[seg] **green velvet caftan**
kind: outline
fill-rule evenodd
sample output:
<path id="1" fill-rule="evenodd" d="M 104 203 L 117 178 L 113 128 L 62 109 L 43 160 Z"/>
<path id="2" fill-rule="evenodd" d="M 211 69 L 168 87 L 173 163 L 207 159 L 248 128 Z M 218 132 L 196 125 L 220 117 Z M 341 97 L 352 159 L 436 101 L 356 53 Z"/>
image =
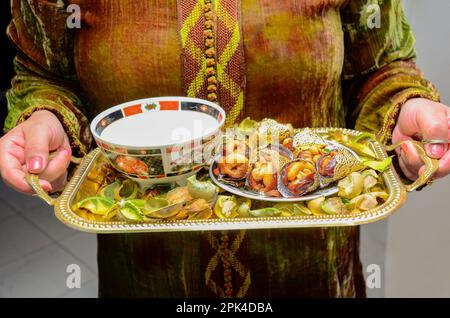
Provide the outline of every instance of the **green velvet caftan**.
<path id="1" fill-rule="evenodd" d="M 249 115 L 256 120 L 268 117 L 291 123 L 296 127 L 344 126 L 377 133 L 382 142 L 388 143 L 401 105 L 409 98 L 422 97 L 437 100 L 438 96 L 432 85 L 424 79 L 414 62 L 414 39 L 399 0 L 170 0 L 166 1 L 146 0 L 78 0 L 60 1 L 12 0 L 13 19 L 7 33 L 19 51 L 15 63 L 17 74 L 7 95 L 9 111 L 5 126 L 8 130 L 28 118 L 35 110 L 46 109 L 57 115 L 67 132 L 75 155 L 82 156 L 93 147 L 88 121 L 105 108 L 133 99 L 168 95 L 195 96 L 217 102 L 227 111 L 228 125 Z M 98 235 L 99 296 L 150 297 L 365 297 L 365 284 L 358 251 L 358 227 L 335 228 L 280 229 L 219 232 L 200 232 Z M 68 28 L 66 19 L 74 19 L 66 9 L 69 4 L 78 4 L 81 12 L 81 28 Z"/>

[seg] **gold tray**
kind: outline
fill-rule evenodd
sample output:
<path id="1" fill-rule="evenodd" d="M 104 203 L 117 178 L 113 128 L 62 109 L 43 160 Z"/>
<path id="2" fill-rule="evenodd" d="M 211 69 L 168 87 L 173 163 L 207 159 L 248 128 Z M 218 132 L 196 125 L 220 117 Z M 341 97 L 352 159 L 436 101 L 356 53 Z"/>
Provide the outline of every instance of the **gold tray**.
<path id="1" fill-rule="evenodd" d="M 364 212 L 338 215 L 277 217 L 244 218 L 193 220 L 162 220 L 156 223 L 131 223 L 124 221 L 100 221 L 86 219 L 77 214 L 72 208 L 73 203 L 86 192 L 86 188 L 89 181 L 88 176 L 99 163 L 105 160 L 98 148 L 85 156 L 60 196 L 55 199 L 51 198 L 40 189 L 37 176 L 26 179 L 42 199 L 55 206 L 55 215 L 60 221 L 68 226 L 81 231 L 96 233 L 121 233 L 154 232 L 189 231 L 253 229 L 286 228 L 346 226 L 352 226 L 374 222 L 385 218 L 398 209 L 405 201 L 407 191 L 411 191 L 423 184 L 431 177 L 438 167 L 438 161 L 427 157 L 423 148 L 420 143 L 414 142 L 420 154 L 426 165 L 425 171 L 416 182 L 410 185 L 404 185 L 401 181 L 392 165 L 383 175 L 389 196 L 385 202 L 373 209 Z M 387 158 L 387 152 L 393 149 L 399 145 L 386 147 L 373 140 L 370 145 L 379 159 Z M 363 133 L 354 130 L 335 128 L 319 128 L 312 130 L 320 134 L 327 134 L 340 130 L 345 134 L 357 136 Z"/>

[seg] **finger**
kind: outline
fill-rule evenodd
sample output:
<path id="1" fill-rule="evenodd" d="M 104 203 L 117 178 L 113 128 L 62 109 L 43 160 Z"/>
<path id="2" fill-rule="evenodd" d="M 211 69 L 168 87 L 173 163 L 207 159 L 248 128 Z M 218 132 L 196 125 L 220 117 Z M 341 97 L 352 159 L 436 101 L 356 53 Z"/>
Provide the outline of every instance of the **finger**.
<path id="1" fill-rule="evenodd" d="M 426 168 L 424 164 L 419 170 L 419 171 L 418 175 L 421 176 L 424 172 Z M 435 175 L 431 178 L 435 179 L 436 178 Z"/>
<path id="2" fill-rule="evenodd" d="M 440 158 L 439 163 L 439 167 L 436 173 L 434 174 L 433 179 L 443 178 L 444 177 L 450 174 L 450 150 L 449 150 Z M 448 132 L 447 139 L 449 139 L 450 141 L 450 112 L 448 109 L 447 111 L 447 116 Z M 419 171 L 419 175 L 421 175 L 425 169 L 425 167 L 422 167 Z"/>
<path id="3" fill-rule="evenodd" d="M 47 168 L 40 174 L 40 178 L 48 181 L 52 183 L 59 178 L 66 172 L 69 165 L 70 164 L 71 154 L 70 148 L 63 149 L 57 150 L 57 153 L 55 157 L 49 161 Z"/>
<path id="4" fill-rule="evenodd" d="M 419 130 L 423 134 L 423 138 L 427 140 L 446 140 L 449 134 L 448 123 L 447 119 L 448 115 L 445 109 L 436 109 L 436 110 L 425 112 L 420 112 L 416 117 L 417 123 Z M 429 156 L 435 158 L 440 158 L 447 152 L 448 146 L 445 142 L 441 144 L 426 144 L 425 148 Z"/>
<path id="5" fill-rule="evenodd" d="M 66 170 L 58 179 L 51 183 L 52 188 L 52 192 L 54 192 L 59 191 L 63 189 L 67 182 L 67 172 Z"/>
<path id="6" fill-rule="evenodd" d="M 13 155 L 8 155 L 10 156 L 5 156 L 6 160 L 2 163 L 2 171 L 1 175 L 3 180 L 5 184 L 17 191 L 26 194 L 35 194 L 34 190 L 29 186 L 25 178 L 26 178 L 27 172 L 23 170 L 19 160 Z M 39 180 L 41 187 L 46 191 L 51 191 L 51 186 L 49 182 L 45 180 Z"/>
<path id="7" fill-rule="evenodd" d="M 408 179 L 413 181 L 417 179 L 418 176 L 408 168 L 404 161 L 402 157 L 399 157 L 398 161 L 401 169 L 404 174 Z"/>
<path id="8" fill-rule="evenodd" d="M 435 178 L 441 178 L 447 176 L 449 173 L 450 175 L 450 151 L 447 151 L 445 155 L 439 160 L 439 166 L 438 170 L 435 174 Z"/>
<path id="9" fill-rule="evenodd" d="M 5 184 L 17 191 L 28 194 L 32 194 L 34 192 L 25 180 L 26 173 L 22 169 L 22 165 L 25 161 L 24 144 L 24 138 L 21 129 L 14 129 L 2 138 L 2 142 L 0 146 L 0 174 Z M 44 189 L 50 189 L 50 184 L 42 180 L 41 185 Z"/>
<path id="10" fill-rule="evenodd" d="M 410 171 L 417 175 L 419 169 L 423 166 L 423 162 L 420 157 L 413 143 L 408 141 L 405 141 L 401 146 L 401 157 L 404 163 Z"/>
<path id="11" fill-rule="evenodd" d="M 20 180 L 20 182 L 16 180 L 12 184 L 8 179 L 4 178 L 3 177 L 3 182 L 9 187 L 18 192 L 29 195 L 33 195 L 36 193 L 28 184 L 25 179 L 25 172 L 23 176 L 23 179 Z M 48 181 L 44 180 L 39 180 L 39 183 L 42 188 L 43 189 L 47 192 L 51 192 L 52 191 L 52 187 L 50 183 Z"/>
<path id="12" fill-rule="evenodd" d="M 34 124 L 33 126 L 24 128 L 23 130 L 25 142 L 25 159 L 27 168 L 29 172 L 34 173 L 40 173 L 46 168 L 48 161 L 50 138 L 51 138 L 49 130 L 46 125 L 38 124 Z"/>

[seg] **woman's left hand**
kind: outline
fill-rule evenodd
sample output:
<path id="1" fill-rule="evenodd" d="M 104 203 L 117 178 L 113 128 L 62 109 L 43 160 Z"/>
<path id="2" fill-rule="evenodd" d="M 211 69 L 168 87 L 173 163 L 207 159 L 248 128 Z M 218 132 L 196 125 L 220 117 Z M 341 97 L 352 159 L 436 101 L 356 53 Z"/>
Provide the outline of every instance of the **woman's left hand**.
<path id="1" fill-rule="evenodd" d="M 393 132 L 392 143 L 394 144 L 400 141 L 413 139 L 412 137 L 419 135 L 425 140 L 446 140 L 450 139 L 450 108 L 446 105 L 422 98 L 415 98 L 409 100 L 402 106 L 396 126 Z M 420 158 L 412 143 L 404 143 L 397 151 L 400 166 L 403 172 L 409 179 L 414 180 L 421 174 L 424 168 L 423 163 Z M 450 152 L 448 143 L 432 143 L 425 145 L 426 152 L 430 157 L 439 159 L 439 168 L 433 178 L 439 178 L 445 176 L 450 173 Z"/>

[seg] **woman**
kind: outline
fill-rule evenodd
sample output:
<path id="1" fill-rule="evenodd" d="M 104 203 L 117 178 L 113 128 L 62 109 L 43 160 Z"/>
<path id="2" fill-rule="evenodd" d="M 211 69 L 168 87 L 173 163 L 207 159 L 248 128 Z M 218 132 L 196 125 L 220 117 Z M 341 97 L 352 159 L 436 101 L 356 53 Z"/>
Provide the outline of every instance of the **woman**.
<path id="1" fill-rule="evenodd" d="M 447 140 L 449 110 L 441 104 L 433 85 L 423 79 L 414 62 L 413 36 L 404 16 L 400 1 L 332 0 L 308 0 L 292 1 L 250 0 L 116 1 L 69 1 L 80 6 L 82 16 L 81 29 L 67 29 L 66 24 L 67 13 L 63 1 L 12 0 L 13 20 L 7 32 L 19 51 L 15 63 L 17 75 L 8 94 L 9 108 L 6 127 L 9 131 L 0 141 L 0 171 L 5 182 L 20 192 L 32 193 L 24 180 L 25 171 L 40 173 L 42 186 L 48 191 L 57 190 L 64 184 L 71 155 L 82 156 L 92 147 L 88 126 L 89 119 L 105 108 L 129 100 L 152 96 L 175 95 L 195 96 L 217 102 L 227 110 L 227 126 L 247 116 L 257 119 L 269 117 L 301 127 L 306 126 L 344 126 L 377 133 L 382 142 L 389 143 L 411 138 L 419 134 L 425 139 Z M 358 252 L 358 227 L 338 228 L 259 230 L 249 231 L 139 234 L 98 236 L 98 253 L 100 296 L 194 297 L 199 296 L 261 296 L 356 297 L 365 296 L 365 287 Z M 407 143 L 399 153 L 399 165 L 407 178 L 415 180 L 423 167 L 414 150 Z M 429 156 L 441 159 L 437 178 L 450 172 L 450 156 L 446 143 L 427 145 Z M 57 149 L 61 150 L 54 159 L 48 161 L 48 152 Z M 374 17 L 380 19 L 380 25 L 371 23 Z"/>

